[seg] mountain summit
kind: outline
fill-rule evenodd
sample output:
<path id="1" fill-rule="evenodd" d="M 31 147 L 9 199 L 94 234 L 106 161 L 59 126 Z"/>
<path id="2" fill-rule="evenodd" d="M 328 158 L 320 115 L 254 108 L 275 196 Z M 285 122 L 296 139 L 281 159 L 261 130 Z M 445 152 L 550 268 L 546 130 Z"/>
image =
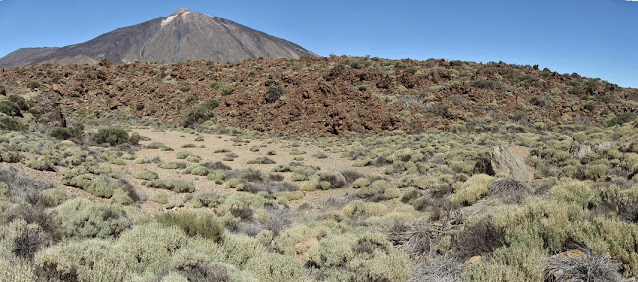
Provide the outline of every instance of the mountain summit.
<path id="1" fill-rule="evenodd" d="M 184 9 L 180 9 L 168 17 L 158 18 L 132 26 L 120 28 L 83 43 L 63 47 L 23 48 L 13 52 L 0 59 L 0 67 L 9 67 L 48 63 L 70 64 L 75 63 L 94 63 L 107 58 L 111 63 L 143 62 L 151 62 L 170 63 L 188 60 L 207 60 L 236 62 L 246 59 L 262 57 L 275 58 L 298 58 L 302 56 L 315 56 L 315 54 L 293 43 L 250 28 L 226 19 L 214 17 Z"/>

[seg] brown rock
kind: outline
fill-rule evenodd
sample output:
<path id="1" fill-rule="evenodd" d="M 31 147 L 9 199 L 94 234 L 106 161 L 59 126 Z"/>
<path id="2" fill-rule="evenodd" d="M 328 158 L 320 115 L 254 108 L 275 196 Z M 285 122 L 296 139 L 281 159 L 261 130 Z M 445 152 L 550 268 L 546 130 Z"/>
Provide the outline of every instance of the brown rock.
<path id="1" fill-rule="evenodd" d="M 4 86 L 0 85 L 0 95 L 6 96 L 6 90 Z"/>
<path id="2" fill-rule="evenodd" d="M 579 144 L 578 142 L 574 141 L 571 145 L 569 151 L 570 155 L 574 158 L 581 159 L 586 155 L 591 152 L 592 152 L 592 147 L 589 145 Z"/>
<path id="3" fill-rule="evenodd" d="M 497 172 L 501 172 L 507 174 L 511 177 L 525 183 L 532 183 L 534 179 L 534 175 L 535 169 L 530 166 L 526 163 L 529 158 L 530 154 L 529 148 L 520 146 L 498 146 L 493 148 L 492 152 L 490 154 L 493 169 Z"/>

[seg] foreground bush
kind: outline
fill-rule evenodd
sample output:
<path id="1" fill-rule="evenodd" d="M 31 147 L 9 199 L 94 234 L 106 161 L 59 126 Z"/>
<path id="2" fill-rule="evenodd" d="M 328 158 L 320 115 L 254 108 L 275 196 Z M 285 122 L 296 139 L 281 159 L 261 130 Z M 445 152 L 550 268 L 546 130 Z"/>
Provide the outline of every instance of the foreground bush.
<path id="1" fill-rule="evenodd" d="M 394 248 L 384 235 L 376 233 L 366 233 L 362 234 L 353 234 L 331 235 L 321 240 L 318 244 L 313 246 L 308 252 L 310 263 L 318 268 L 317 278 L 323 280 L 346 281 L 358 281 L 362 279 L 370 281 L 405 281 L 412 274 L 413 266 L 408 256 Z"/>
<path id="2" fill-rule="evenodd" d="M 144 218 L 144 216 L 138 209 L 131 207 L 126 207 L 115 205 L 106 205 L 94 203 L 88 200 L 79 198 L 70 200 L 55 208 L 54 220 L 59 227 L 61 233 L 67 237 L 92 238 L 110 238 L 117 237 L 119 234 Z"/>
<path id="3" fill-rule="evenodd" d="M 455 185 L 454 189 L 454 193 L 450 197 L 450 201 L 453 203 L 463 205 L 471 205 L 481 199 L 485 196 L 489 194 L 492 183 L 494 178 L 485 174 L 479 174 L 473 176 L 464 183 L 459 185 Z"/>

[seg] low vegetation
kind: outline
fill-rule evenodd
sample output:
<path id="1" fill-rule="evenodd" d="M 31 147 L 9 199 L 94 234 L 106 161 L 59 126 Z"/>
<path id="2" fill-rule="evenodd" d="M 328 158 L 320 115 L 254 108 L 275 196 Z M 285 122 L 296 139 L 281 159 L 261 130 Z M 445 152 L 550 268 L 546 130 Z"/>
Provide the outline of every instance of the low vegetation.
<path id="1" fill-rule="evenodd" d="M 63 121 L 39 114 L 52 70 L 45 65 L 38 85 L 12 84 L 0 101 L 0 281 L 556 281 L 631 281 L 638 277 L 638 135 L 634 102 L 624 99 L 634 93 L 599 80 L 538 70 L 532 67 L 435 60 L 421 62 L 339 57 L 327 59 L 331 66 L 300 60 L 285 60 L 286 69 L 275 68 L 268 60 L 250 60 L 234 65 L 209 64 L 202 82 L 176 80 L 180 65 L 126 65 L 132 84 L 147 71 L 164 72 L 169 91 L 178 93 L 188 106 L 173 103 L 177 125 L 153 119 L 154 112 L 144 103 L 128 105 L 141 113 L 97 112 L 93 108 L 63 109 Z M 373 125 L 351 111 L 328 111 L 332 116 L 312 126 L 305 134 L 283 135 L 272 124 L 258 122 L 263 118 L 282 123 L 273 108 L 286 112 L 295 98 L 331 109 L 331 97 L 343 92 L 354 101 L 365 99 L 392 108 L 396 127 L 375 131 L 374 124 L 385 122 L 381 113 Z M 519 97 L 505 112 L 498 102 L 482 104 L 449 89 L 468 89 L 479 99 L 488 93 Z M 312 68 L 326 68 L 321 80 L 313 81 L 313 91 L 302 91 L 294 84 L 295 74 L 312 73 Z M 251 68 L 251 78 L 264 78 L 247 89 L 247 79 L 237 72 L 238 80 L 226 79 L 226 68 Z M 262 103 L 250 112 L 238 111 L 237 104 Z M 554 109 L 567 106 L 583 115 L 562 115 Z M 250 115 L 255 126 L 230 127 Z M 99 70 L 86 66 L 86 75 L 97 75 Z M 260 76 L 266 70 L 283 76 Z M 369 134 L 341 136 L 348 132 L 365 132 Z M 522 92 L 543 86 L 547 91 Z M 106 78 L 113 77 L 105 66 Z M 290 111 L 311 111 L 308 107 Z"/>

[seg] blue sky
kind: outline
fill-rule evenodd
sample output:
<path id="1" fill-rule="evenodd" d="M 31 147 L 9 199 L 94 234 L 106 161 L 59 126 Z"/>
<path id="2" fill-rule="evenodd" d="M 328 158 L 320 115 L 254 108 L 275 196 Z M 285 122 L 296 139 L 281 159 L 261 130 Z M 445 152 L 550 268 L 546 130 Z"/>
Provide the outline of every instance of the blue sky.
<path id="1" fill-rule="evenodd" d="M 1 0 L 0 6 L 0 57 L 22 47 L 61 46 L 83 42 L 116 28 L 136 24 L 153 18 L 167 16 L 181 7 L 213 16 L 223 17 L 296 43 L 320 55 L 368 55 L 393 59 L 410 58 L 415 59 L 442 58 L 482 62 L 495 61 L 531 65 L 536 64 L 561 73 L 578 73 L 585 76 L 596 77 L 627 87 L 638 87 L 638 2 L 627 2 L 623 0 L 521 0 L 496 1 L 488 0 L 354 1 L 340 0 L 309 1 L 291 0 L 274 1 L 244 0 L 237 1 L 139 0 L 113 0 L 105 1 L 83 0 Z"/>

